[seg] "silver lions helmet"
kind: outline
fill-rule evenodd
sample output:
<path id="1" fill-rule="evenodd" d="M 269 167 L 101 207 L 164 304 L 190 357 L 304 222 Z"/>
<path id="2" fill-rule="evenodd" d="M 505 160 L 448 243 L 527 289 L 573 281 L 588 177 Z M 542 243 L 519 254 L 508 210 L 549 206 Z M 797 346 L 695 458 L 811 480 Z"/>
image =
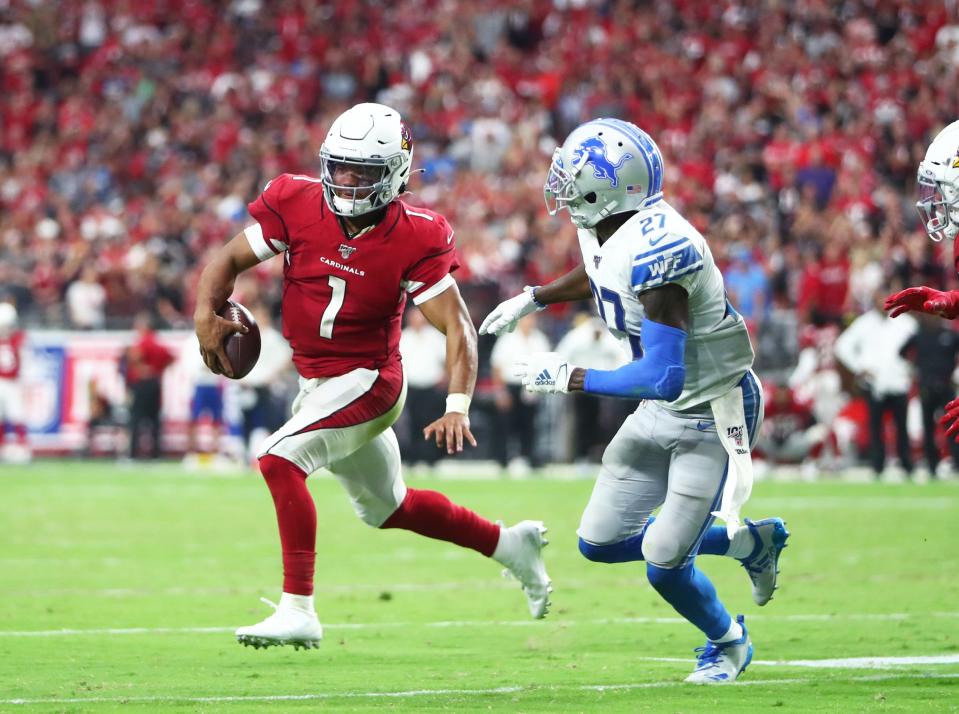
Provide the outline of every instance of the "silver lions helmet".
<path id="1" fill-rule="evenodd" d="M 383 104 L 362 103 L 352 107 L 335 119 L 320 150 L 322 170 L 321 177 L 327 204 L 333 212 L 340 216 L 353 217 L 383 208 L 404 192 L 411 173 L 413 146 L 412 138 L 398 111 Z"/>
<path id="2" fill-rule="evenodd" d="M 959 231 L 959 120 L 945 127 L 933 140 L 918 168 L 919 200 L 916 205 L 926 231 L 932 240 L 938 242 L 944 239 L 954 239 Z"/>
<path id="3" fill-rule="evenodd" d="M 602 118 L 589 121 L 573 130 L 561 147 L 555 150 L 543 190 L 548 212 L 553 215 L 564 209 L 569 211 L 572 222 L 580 228 L 591 228 L 607 217 L 621 212 L 640 210 L 661 200 L 664 169 L 660 150 L 651 138 L 634 124 L 618 119 Z"/>

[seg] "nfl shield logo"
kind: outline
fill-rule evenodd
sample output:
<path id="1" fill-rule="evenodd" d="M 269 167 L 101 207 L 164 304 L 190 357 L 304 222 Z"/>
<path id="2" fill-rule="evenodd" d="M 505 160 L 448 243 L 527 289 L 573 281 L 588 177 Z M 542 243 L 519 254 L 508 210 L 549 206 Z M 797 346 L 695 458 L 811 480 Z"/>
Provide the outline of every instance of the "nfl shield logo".
<path id="1" fill-rule="evenodd" d="M 735 442 L 736 446 L 742 448 L 743 446 L 743 436 L 744 428 L 741 426 L 735 426 L 727 429 L 727 435 Z"/>
<path id="2" fill-rule="evenodd" d="M 356 250 L 356 248 L 348 245 L 342 242 L 339 246 L 338 250 L 342 258 L 345 260 L 349 259 Z"/>
<path id="3" fill-rule="evenodd" d="M 602 259 L 602 256 L 596 255 L 594 255 L 594 265 L 596 269 L 598 269 Z"/>

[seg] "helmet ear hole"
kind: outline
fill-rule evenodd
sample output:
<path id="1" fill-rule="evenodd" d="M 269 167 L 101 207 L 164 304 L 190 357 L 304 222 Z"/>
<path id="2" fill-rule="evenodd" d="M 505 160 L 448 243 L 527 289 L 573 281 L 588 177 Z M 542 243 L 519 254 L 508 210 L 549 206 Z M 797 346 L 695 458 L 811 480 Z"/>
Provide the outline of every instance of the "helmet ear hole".
<path id="1" fill-rule="evenodd" d="M 587 203 L 591 204 L 595 204 L 597 200 L 597 194 L 591 191 L 587 193 L 583 196 L 583 200 Z"/>

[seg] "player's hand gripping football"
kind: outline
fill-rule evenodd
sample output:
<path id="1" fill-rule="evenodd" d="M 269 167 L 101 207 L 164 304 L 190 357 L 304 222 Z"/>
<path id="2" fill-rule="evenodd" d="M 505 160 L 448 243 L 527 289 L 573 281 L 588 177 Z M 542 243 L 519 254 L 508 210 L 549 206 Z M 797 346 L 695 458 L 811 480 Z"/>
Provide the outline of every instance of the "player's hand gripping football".
<path id="1" fill-rule="evenodd" d="M 939 422 L 944 427 L 947 438 L 959 441 L 959 397 L 946 404 L 944 413 Z"/>
<path id="2" fill-rule="evenodd" d="M 424 428 L 424 439 L 428 440 L 434 437 L 437 447 L 441 449 L 445 446 L 447 453 L 451 455 L 463 451 L 464 440 L 469 442 L 474 447 L 478 444 L 470 430 L 469 416 L 459 412 L 448 412 Z"/>
<path id="3" fill-rule="evenodd" d="M 199 342 L 201 355 L 206 366 L 215 374 L 222 374 L 232 378 L 233 370 L 224 348 L 225 341 L 228 336 L 238 333 L 246 334 L 248 330 L 245 325 L 237 321 L 229 321 L 211 312 L 207 314 L 195 316 L 195 330 Z"/>
<path id="4" fill-rule="evenodd" d="M 498 336 L 514 330 L 518 321 L 523 317 L 531 313 L 545 308 L 536 304 L 533 299 L 533 289 L 528 285 L 522 293 L 499 304 L 484 320 L 479 329 L 479 334 L 494 334 Z"/>
<path id="5" fill-rule="evenodd" d="M 959 314 L 959 291 L 944 292 L 923 286 L 918 287 L 911 287 L 887 297 L 884 304 L 884 309 L 891 312 L 889 316 L 894 318 L 906 312 L 912 311 L 938 315 L 947 319 L 955 319 Z"/>
<path id="6" fill-rule="evenodd" d="M 530 392 L 537 393 L 567 393 L 569 389 L 569 381 L 575 367 L 569 364 L 563 356 L 554 352 L 540 352 L 520 357 L 514 362 L 513 371 L 515 376 L 521 377 L 523 386 Z"/>

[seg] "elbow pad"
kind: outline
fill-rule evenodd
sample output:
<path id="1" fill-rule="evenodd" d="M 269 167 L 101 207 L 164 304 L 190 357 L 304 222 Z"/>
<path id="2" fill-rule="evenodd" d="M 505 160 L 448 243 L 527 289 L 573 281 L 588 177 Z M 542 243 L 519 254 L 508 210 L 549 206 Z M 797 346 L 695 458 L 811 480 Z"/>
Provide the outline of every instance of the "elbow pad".
<path id="1" fill-rule="evenodd" d="M 685 382 L 685 348 L 687 333 L 683 330 L 645 319 L 642 326 L 644 356 L 616 370 L 610 371 L 587 369 L 584 382 L 584 392 L 609 396 L 637 399 L 652 399 L 672 402 L 681 395 Z"/>

